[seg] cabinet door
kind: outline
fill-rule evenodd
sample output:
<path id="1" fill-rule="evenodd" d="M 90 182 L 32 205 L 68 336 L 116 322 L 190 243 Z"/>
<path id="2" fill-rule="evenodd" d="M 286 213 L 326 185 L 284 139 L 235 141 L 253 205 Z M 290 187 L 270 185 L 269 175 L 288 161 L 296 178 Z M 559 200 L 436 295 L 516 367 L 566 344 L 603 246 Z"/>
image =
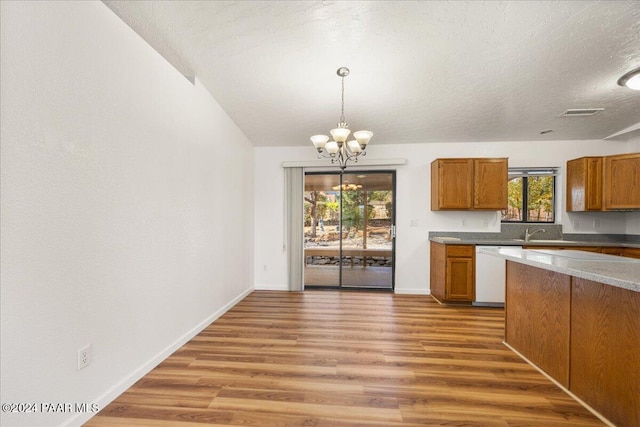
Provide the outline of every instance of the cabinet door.
<path id="1" fill-rule="evenodd" d="M 603 206 L 602 200 L 603 184 L 603 157 L 584 157 L 577 159 L 571 160 L 567 162 L 566 201 L 566 209 L 568 212 L 575 211 L 597 211 L 602 210 Z"/>
<path id="2" fill-rule="evenodd" d="M 431 175 L 432 179 L 431 188 L 431 210 L 464 210 L 472 208 L 472 204 L 473 160 L 468 158 L 461 158 L 459 159 L 438 159 L 431 163 Z"/>
<path id="3" fill-rule="evenodd" d="M 640 294 L 633 291 L 611 286 L 581 278 L 572 277 L 572 286 L 570 320 L 570 381 L 569 390 L 618 426 L 640 426 L 640 357 L 637 352 L 640 347 Z"/>
<path id="4" fill-rule="evenodd" d="M 468 258 L 448 257 L 446 269 L 446 291 L 445 299 L 450 300 L 471 302 L 475 299 L 474 290 L 474 271 L 473 258 Z"/>
<path id="5" fill-rule="evenodd" d="M 433 296 L 441 302 L 445 297 L 445 289 L 446 275 L 445 271 L 446 265 L 446 245 L 433 242 L 430 242 L 430 291 Z"/>
<path id="6" fill-rule="evenodd" d="M 604 204 L 606 210 L 623 210 L 640 209 L 640 153 L 612 156 L 608 156 L 604 158 Z"/>
<path id="7" fill-rule="evenodd" d="M 569 387 L 569 365 L 571 286 L 571 276 L 507 260 L 505 331 L 505 341 L 559 382 L 565 387 Z"/>
<path id="8" fill-rule="evenodd" d="M 473 209 L 499 210 L 506 210 L 508 206 L 507 181 L 508 181 L 508 163 L 506 158 L 482 158 L 478 159 L 474 159 L 474 200 Z"/>

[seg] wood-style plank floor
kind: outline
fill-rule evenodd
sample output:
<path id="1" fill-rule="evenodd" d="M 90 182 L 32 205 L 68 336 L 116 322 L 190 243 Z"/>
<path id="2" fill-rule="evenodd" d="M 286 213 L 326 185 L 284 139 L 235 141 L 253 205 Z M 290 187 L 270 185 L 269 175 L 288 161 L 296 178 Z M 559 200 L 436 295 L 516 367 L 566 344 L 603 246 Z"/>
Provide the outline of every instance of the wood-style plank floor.
<path id="1" fill-rule="evenodd" d="M 158 366 L 89 421 L 86 426 L 174 426 L 178 427 L 215 426 L 313 426 L 317 427 L 426 426 L 603 426 L 600 421 L 502 344 L 504 317 L 503 309 L 443 307 L 430 297 L 369 292 L 307 291 L 301 293 L 255 291 Z"/>

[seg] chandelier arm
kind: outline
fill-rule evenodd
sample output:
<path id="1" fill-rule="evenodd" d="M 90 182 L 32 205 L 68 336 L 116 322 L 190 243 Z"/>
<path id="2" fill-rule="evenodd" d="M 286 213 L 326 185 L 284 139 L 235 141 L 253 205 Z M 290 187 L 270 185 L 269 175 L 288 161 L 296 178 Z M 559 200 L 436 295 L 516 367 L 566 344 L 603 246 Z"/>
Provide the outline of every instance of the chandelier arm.
<path id="1" fill-rule="evenodd" d="M 317 155 L 317 158 L 320 159 L 332 159 L 332 164 L 334 159 L 335 160 L 338 156 L 337 154 L 333 156 L 330 155 L 327 151 L 323 149 L 323 151 Z"/>
<path id="2" fill-rule="evenodd" d="M 344 142 L 343 147 L 344 153 L 347 158 L 350 157 L 353 153 L 350 149 L 347 141 Z"/>

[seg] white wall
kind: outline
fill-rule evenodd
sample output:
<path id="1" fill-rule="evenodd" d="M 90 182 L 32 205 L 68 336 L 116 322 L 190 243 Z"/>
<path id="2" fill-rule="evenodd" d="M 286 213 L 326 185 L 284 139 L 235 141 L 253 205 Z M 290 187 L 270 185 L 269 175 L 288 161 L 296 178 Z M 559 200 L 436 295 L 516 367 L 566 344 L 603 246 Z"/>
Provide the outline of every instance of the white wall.
<path id="1" fill-rule="evenodd" d="M 407 158 L 407 165 L 393 167 L 397 172 L 397 192 L 396 293 L 429 293 L 429 231 L 500 232 L 500 220 L 496 212 L 438 212 L 430 210 L 430 163 L 437 157 L 509 157 L 509 165 L 515 167 L 526 167 L 555 166 L 561 168 L 557 179 L 556 190 L 558 220 L 566 233 L 625 233 L 636 228 L 627 227 L 627 223 L 636 223 L 640 213 L 590 213 L 568 214 L 564 211 L 565 164 L 567 160 L 585 155 L 602 155 L 627 152 L 631 144 L 623 142 L 592 140 L 580 141 L 467 143 L 441 143 L 385 145 L 373 141 L 368 150 L 368 159 Z M 282 247 L 283 222 L 282 218 L 283 182 L 282 161 L 315 160 L 315 152 L 309 143 L 309 147 L 267 148 L 257 148 L 255 157 L 256 223 L 255 260 L 256 288 L 271 289 L 286 289 L 286 255 Z M 599 219 L 599 228 L 593 228 L 593 222 Z M 578 219 L 578 227 L 574 226 L 574 219 Z"/>
<path id="2" fill-rule="evenodd" d="M 2 402 L 98 403 L 101 407 L 253 288 L 253 146 L 200 84 L 192 85 L 100 2 L 1 2 L 1 7 L 1 337 Z M 71 412 L 48 414 L 2 414 L 2 426 L 78 425 L 92 414 Z M 76 371 L 77 350 L 91 343 L 94 359 L 86 369 Z"/>

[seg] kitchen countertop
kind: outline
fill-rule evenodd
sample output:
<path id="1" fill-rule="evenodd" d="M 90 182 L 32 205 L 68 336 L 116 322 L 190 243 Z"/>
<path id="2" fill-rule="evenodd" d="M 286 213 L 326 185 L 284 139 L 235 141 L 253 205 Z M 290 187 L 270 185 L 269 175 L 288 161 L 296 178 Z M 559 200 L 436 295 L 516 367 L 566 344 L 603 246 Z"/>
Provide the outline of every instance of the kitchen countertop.
<path id="1" fill-rule="evenodd" d="M 479 252 L 503 258 L 508 260 L 564 274 L 634 291 L 640 293 L 640 260 L 636 259 L 576 250 L 528 249 L 512 248 L 507 247 L 503 248 L 480 248 Z"/>
<path id="2" fill-rule="evenodd" d="M 494 238 L 472 237 L 456 237 L 438 236 L 436 237 L 430 237 L 429 241 L 445 244 L 461 244 L 483 246 L 556 246 L 570 247 L 573 246 L 578 247 L 580 246 L 585 247 L 589 246 L 598 247 L 617 247 L 640 248 L 640 243 L 636 242 L 624 242 L 577 240 L 566 240 L 562 239 L 554 240 L 531 240 L 527 242 L 522 239 Z"/>

